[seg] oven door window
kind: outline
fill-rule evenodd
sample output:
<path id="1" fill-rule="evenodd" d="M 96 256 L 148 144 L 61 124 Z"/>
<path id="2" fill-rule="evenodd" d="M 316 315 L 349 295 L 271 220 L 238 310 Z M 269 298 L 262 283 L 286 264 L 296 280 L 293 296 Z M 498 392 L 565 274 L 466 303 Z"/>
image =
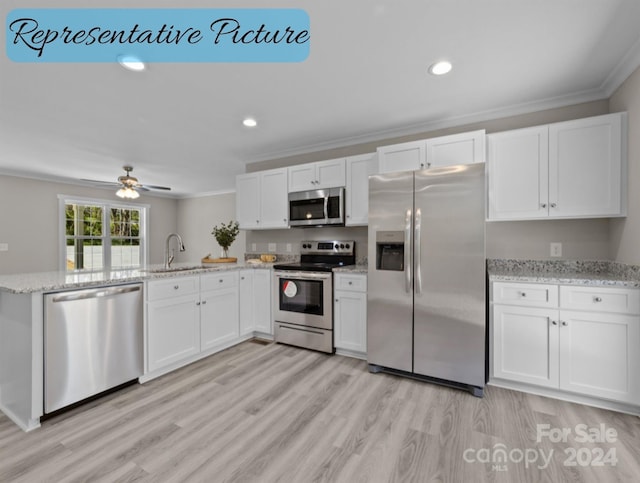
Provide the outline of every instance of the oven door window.
<path id="1" fill-rule="evenodd" d="M 295 221 L 314 220 L 325 220 L 324 206 L 325 198 L 313 198 L 315 199 L 296 200 L 298 201 L 290 200 L 290 219 Z"/>
<path id="2" fill-rule="evenodd" d="M 310 280 L 287 278 L 279 278 L 279 307 L 281 311 L 295 312 L 323 316 L 323 280 Z"/>

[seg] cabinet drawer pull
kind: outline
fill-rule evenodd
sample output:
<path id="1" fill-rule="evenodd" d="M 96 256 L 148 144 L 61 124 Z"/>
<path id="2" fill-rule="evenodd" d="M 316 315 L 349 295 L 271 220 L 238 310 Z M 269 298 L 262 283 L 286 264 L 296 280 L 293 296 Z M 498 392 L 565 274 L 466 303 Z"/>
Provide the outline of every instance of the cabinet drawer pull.
<path id="1" fill-rule="evenodd" d="M 219 279 L 219 283 L 223 283 L 223 279 Z"/>
<path id="2" fill-rule="evenodd" d="M 520 292 L 520 294 L 519 292 L 520 296 L 524 298 L 525 296 L 526 298 L 526 292 Z"/>
<path id="3" fill-rule="evenodd" d="M 174 290 L 178 290 L 179 289 L 179 285 L 174 285 Z"/>
<path id="4" fill-rule="evenodd" d="M 602 302 L 602 298 L 598 296 L 593 297 L 593 299 L 594 303 Z"/>
<path id="5" fill-rule="evenodd" d="M 353 283 L 354 282 L 350 281 L 349 280 L 348 285 L 353 285 Z"/>

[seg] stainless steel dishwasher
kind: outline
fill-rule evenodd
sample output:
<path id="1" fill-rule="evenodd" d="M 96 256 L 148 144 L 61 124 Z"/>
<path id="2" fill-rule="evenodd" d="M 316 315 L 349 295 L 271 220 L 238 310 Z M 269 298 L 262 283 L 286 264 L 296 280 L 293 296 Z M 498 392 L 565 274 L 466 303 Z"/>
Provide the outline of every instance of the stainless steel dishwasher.
<path id="1" fill-rule="evenodd" d="M 143 312 L 142 283 L 55 293 L 45 295 L 44 340 L 44 413 L 50 413 L 94 395 L 138 378 L 143 374 Z"/>

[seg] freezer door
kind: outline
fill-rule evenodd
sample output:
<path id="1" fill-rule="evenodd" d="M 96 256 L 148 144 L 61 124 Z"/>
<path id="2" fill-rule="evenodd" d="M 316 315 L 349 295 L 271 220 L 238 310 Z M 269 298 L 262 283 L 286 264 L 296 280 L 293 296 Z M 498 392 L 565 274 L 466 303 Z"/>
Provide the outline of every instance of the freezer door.
<path id="1" fill-rule="evenodd" d="M 415 241 L 414 359 L 414 373 L 481 387 L 485 385 L 485 186 L 484 163 L 436 168 L 415 173 Z"/>
<path id="2" fill-rule="evenodd" d="M 368 281 L 367 326 L 367 357 L 370 364 L 406 371 L 412 371 L 413 309 L 413 292 L 410 249 L 412 235 L 413 193 L 413 172 L 389 173 L 369 177 Z M 403 255 L 406 261 L 400 268 L 397 262 L 389 258 L 389 244 L 404 245 Z M 385 258 L 379 257 L 378 249 L 380 245 L 380 253 L 384 248 Z"/>

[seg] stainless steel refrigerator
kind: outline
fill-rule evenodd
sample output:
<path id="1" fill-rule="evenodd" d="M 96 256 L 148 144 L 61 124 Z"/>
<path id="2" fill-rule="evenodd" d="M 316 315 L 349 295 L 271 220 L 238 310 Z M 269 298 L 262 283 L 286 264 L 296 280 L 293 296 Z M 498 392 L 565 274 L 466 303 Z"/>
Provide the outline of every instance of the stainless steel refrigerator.
<path id="1" fill-rule="evenodd" d="M 369 177 L 368 284 L 367 356 L 370 372 L 388 371 L 467 389 L 481 398 L 486 380 L 486 361 L 485 164 L 474 164 L 434 168 L 421 171 L 380 174 Z"/>

